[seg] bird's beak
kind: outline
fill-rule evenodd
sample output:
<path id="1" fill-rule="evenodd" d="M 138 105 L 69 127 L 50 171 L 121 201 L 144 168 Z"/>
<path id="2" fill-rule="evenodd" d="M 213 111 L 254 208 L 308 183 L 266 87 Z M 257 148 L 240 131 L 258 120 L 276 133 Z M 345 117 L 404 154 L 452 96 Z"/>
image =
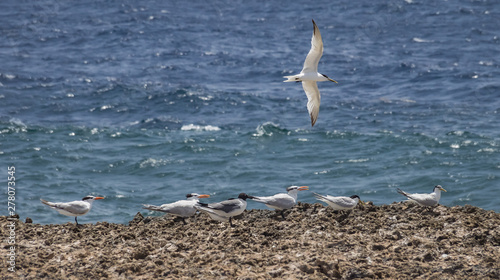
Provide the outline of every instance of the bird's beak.
<path id="1" fill-rule="evenodd" d="M 359 200 L 359 202 L 360 204 L 365 205 L 365 203 L 361 200 Z"/>
<path id="2" fill-rule="evenodd" d="M 207 194 L 201 194 L 203 195 L 199 195 L 198 198 L 208 198 L 211 196 Z"/>
<path id="3" fill-rule="evenodd" d="M 97 200 L 104 199 L 104 197 L 95 197 L 94 200 Z"/>
<path id="4" fill-rule="evenodd" d="M 445 192 L 447 192 L 442 186 L 440 189 Z"/>
<path id="5" fill-rule="evenodd" d="M 299 191 L 308 190 L 309 190 L 308 186 L 302 186 L 298 188 Z"/>
<path id="6" fill-rule="evenodd" d="M 329 81 L 334 82 L 338 84 L 338 82 L 330 78 L 327 78 Z"/>

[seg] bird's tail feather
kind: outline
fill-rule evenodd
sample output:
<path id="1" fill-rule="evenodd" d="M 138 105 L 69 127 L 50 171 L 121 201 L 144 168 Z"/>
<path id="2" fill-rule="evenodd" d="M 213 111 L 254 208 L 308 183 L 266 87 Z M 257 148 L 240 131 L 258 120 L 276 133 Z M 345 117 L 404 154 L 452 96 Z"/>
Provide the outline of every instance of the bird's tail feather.
<path id="1" fill-rule="evenodd" d="M 211 212 L 213 211 L 208 207 L 208 204 L 199 202 L 194 205 L 194 208 L 200 211 Z"/>
<path id="2" fill-rule="evenodd" d="M 408 197 L 408 194 L 402 190 L 398 188 L 397 187 L 397 192 L 407 197 Z"/>
<path id="3" fill-rule="evenodd" d="M 249 198 L 256 202 L 262 203 L 266 203 L 265 201 L 261 200 L 261 199 L 260 197 L 250 196 Z"/>
<path id="4" fill-rule="evenodd" d="M 216 216 L 220 216 L 215 212 L 214 213 L 213 209 L 206 207 L 209 205 L 205 204 L 205 206 L 203 205 L 197 205 L 193 206 L 196 207 L 194 208 L 200 211 L 205 212 Z"/>
<path id="5" fill-rule="evenodd" d="M 313 194 L 315 197 L 317 199 L 321 201 L 327 202 L 326 201 L 326 197 L 320 194 L 313 192 Z"/>
<path id="6" fill-rule="evenodd" d="M 143 204 L 143 209 L 145 209 L 155 211 L 162 211 L 162 208 L 159 206 L 151 205 L 147 204 Z"/>
<path id="7" fill-rule="evenodd" d="M 301 80 L 296 76 L 298 75 L 294 75 L 290 76 L 284 76 L 284 78 L 288 79 L 283 82 L 297 82 Z"/>
<path id="8" fill-rule="evenodd" d="M 40 199 L 40 201 L 44 204 L 52 207 L 53 206 L 54 206 L 52 202 L 47 201 L 43 199 Z"/>

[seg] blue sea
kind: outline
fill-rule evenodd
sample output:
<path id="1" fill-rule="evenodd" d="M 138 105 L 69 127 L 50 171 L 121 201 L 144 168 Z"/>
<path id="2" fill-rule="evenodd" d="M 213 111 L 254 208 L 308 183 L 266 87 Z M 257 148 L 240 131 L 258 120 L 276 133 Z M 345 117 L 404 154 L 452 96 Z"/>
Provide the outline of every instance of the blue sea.
<path id="1" fill-rule="evenodd" d="M 442 194 L 440 203 L 447 206 L 471 204 L 488 210 L 500 211 L 500 15 L 500 1 L 426 1 L 422 0 L 298 1 L 21 1 L 0 1 L 0 149 L 1 215 L 8 215 L 8 167 L 15 166 L 15 210 L 23 220 L 28 217 L 41 224 L 73 222 L 73 218 L 60 215 L 39 202 L 40 198 L 52 201 L 73 201 L 90 194 L 107 197 L 94 203 L 93 211 L 78 220 L 82 223 L 108 222 L 127 223 L 138 212 L 148 215 L 142 204 L 161 204 L 181 199 L 190 191 L 212 195 L 204 202 L 214 202 L 237 196 L 241 192 L 263 196 L 283 192 L 289 185 L 308 185 L 311 191 L 332 195 L 359 195 L 361 199 L 379 205 L 405 200 L 395 189 L 428 194 L 440 183 L 448 192 Z M 312 18 L 318 24 L 324 43 L 324 53 L 318 71 L 338 81 L 318 83 L 322 98 L 318 122 L 311 128 L 304 92 L 300 83 L 283 83 L 283 76 L 299 73 L 309 48 L 313 29 Z M 299 202 L 316 203 L 310 191 L 299 192 Z M 248 202 L 248 209 L 266 209 L 262 204 Z"/>

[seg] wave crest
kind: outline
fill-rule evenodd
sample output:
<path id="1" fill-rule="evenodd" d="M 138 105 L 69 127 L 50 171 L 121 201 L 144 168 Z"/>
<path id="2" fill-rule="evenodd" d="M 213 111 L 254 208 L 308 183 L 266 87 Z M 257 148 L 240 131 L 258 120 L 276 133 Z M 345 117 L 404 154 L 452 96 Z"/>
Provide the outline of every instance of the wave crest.
<path id="1" fill-rule="evenodd" d="M 199 125 L 190 124 L 188 125 L 183 125 L 181 128 L 182 131 L 218 131 L 222 129 L 218 127 L 210 125 L 203 126 Z"/>
<path id="2" fill-rule="evenodd" d="M 256 132 L 251 136 L 256 137 L 267 136 L 269 137 L 275 135 L 273 134 L 289 135 L 290 131 L 286 129 L 282 128 L 277 124 L 275 124 L 271 122 L 267 122 L 265 123 L 260 125 L 256 128 Z"/>

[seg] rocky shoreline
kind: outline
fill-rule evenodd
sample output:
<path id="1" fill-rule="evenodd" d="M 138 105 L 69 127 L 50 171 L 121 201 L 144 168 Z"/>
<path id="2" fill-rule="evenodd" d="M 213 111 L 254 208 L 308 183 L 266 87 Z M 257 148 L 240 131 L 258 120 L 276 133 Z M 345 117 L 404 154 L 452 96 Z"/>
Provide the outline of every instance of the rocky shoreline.
<path id="1" fill-rule="evenodd" d="M 350 279 L 358 278 L 405 279 L 500 279 L 500 214 L 471 206 L 464 206 L 427 208 L 408 203 L 394 203 L 390 205 L 375 206 L 370 203 L 350 211 L 338 212 L 319 204 L 299 203 L 295 208 L 286 212 L 286 220 L 272 210 L 249 210 L 233 221 L 235 227 L 213 221 L 203 214 L 187 219 L 187 225 L 171 217 L 143 217 L 140 213 L 127 225 L 102 222 L 77 227 L 73 224 L 40 225 L 33 223 L 16 222 L 16 255 L 15 272 L 7 271 L 7 256 L 10 246 L 4 239 L 9 236 L 8 217 L 0 217 L 3 241 L 2 252 L 4 259 L 3 279 L 150 279 L 154 278 L 173 279 Z"/>

